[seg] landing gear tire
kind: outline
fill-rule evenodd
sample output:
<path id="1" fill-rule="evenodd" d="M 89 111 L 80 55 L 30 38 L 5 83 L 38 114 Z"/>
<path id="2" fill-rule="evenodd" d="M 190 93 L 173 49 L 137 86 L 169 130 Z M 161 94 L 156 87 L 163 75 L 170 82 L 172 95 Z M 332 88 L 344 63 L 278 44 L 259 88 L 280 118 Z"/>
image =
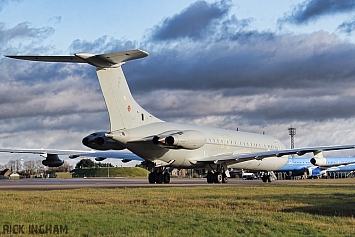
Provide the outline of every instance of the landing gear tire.
<path id="1" fill-rule="evenodd" d="M 207 183 L 213 183 L 214 181 L 213 182 L 214 177 L 213 179 L 213 173 L 212 172 L 208 172 L 207 175 Z"/>
<path id="2" fill-rule="evenodd" d="M 170 178 L 171 178 L 169 173 L 167 172 L 160 172 L 152 171 L 148 176 L 148 182 L 151 184 L 155 184 L 155 183 L 159 184 L 164 183 L 170 183 Z"/>
<path id="3" fill-rule="evenodd" d="M 264 175 L 262 176 L 262 180 L 265 184 L 267 182 L 271 182 L 271 176 L 269 175 Z"/>
<path id="4" fill-rule="evenodd" d="M 170 174 L 167 172 L 166 171 L 163 175 L 163 182 L 166 183 L 170 183 Z"/>
<path id="5" fill-rule="evenodd" d="M 228 183 L 228 178 L 226 174 L 224 172 L 222 175 L 222 183 Z"/>
<path id="6" fill-rule="evenodd" d="M 159 184 L 163 183 L 164 181 L 164 176 L 162 172 L 158 172 L 160 173 L 157 173 L 156 178 L 156 183 Z"/>
<path id="7" fill-rule="evenodd" d="M 150 184 L 154 184 L 156 181 L 156 177 L 157 173 L 155 172 L 151 172 L 148 176 L 148 180 Z"/>
<path id="8" fill-rule="evenodd" d="M 217 173 L 214 173 L 213 177 L 214 181 L 214 183 L 222 183 L 222 174 L 218 173 L 220 172 L 215 172 Z"/>

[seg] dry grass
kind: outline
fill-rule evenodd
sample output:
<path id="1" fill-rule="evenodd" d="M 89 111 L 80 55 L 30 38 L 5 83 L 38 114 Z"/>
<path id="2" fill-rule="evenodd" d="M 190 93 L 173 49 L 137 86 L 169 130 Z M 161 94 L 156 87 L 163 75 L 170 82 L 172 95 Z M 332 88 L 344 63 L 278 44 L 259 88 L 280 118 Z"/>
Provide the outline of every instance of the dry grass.
<path id="1" fill-rule="evenodd" d="M 38 225 L 68 225 L 68 236 L 193 236 L 300 236 L 351 236 L 355 234 L 355 186 L 342 184 L 332 185 L 261 185 L 246 187 L 217 186 L 180 188 L 130 188 L 108 189 L 88 189 L 45 191 L 5 191 L 0 193 L 1 200 L 0 205 L 1 214 L 0 227 L 7 224 Z"/>

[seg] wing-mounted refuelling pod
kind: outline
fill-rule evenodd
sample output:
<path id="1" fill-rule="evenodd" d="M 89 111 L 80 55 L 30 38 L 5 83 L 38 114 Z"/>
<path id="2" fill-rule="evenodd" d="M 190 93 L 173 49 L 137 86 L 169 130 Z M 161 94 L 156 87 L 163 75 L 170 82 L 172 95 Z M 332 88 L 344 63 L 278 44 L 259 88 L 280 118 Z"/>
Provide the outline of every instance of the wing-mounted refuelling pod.
<path id="1" fill-rule="evenodd" d="M 108 158 L 104 157 L 96 157 L 95 160 L 100 162 L 101 161 L 105 160 L 106 159 Z"/>
<path id="2" fill-rule="evenodd" d="M 42 160 L 42 164 L 45 166 L 50 167 L 58 167 L 64 164 L 64 161 L 59 158 L 58 154 L 50 154 L 44 153 L 46 154 L 41 154 L 42 157 L 47 158 L 44 160 Z"/>

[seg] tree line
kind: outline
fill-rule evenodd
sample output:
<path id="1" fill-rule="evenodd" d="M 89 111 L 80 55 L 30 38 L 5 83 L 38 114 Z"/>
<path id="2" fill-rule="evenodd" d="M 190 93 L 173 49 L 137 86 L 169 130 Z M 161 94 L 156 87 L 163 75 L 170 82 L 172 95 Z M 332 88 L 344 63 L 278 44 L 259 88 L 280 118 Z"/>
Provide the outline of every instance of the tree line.
<path id="1" fill-rule="evenodd" d="M 9 161 L 6 165 L 0 165 L 0 170 L 9 169 L 20 174 L 32 175 L 51 172 L 68 172 L 73 168 L 69 163 L 65 161 L 63 165 L 59 167 L 47 167 L 42 164 L 42 160 L 34 160 L 36 161 L 31 160 L 27 161 L 19 160 L 13 160 Z"/>
<path id="2" fill-rule="evenodd" d="M 42 160 L 38 160 L 32 161 L 34 160 L 25 161 L 17 159 L 19 160 L 12 160 L 8 162 L 8 163 L 4 165 L 0 165 L 0 171 L 5 169 L 9 169 L 13 171 L 23 175 L 34 175 L 43 173 L 58 172 L 69 172 L 74 168 L 67 162 L 65 160 L 63 165 L 59 167 L 47 167 L 42 164 Z M 111 163 L 95 162 L 90 159 L 82 159 L 75 165 L 75 169 L 95 168 L 108 167 L 115 167 Z M 136 167 L 148 168 L 146 162 L 143 162 L 139 165 L 136 165 Z"/>

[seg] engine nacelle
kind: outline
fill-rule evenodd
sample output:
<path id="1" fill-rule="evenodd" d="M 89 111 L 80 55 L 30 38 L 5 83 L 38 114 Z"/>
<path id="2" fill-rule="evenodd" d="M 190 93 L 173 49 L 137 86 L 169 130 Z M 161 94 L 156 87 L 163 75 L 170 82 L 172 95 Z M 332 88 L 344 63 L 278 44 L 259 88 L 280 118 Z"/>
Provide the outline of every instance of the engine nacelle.
<path id="1" fill-rule="evenodd" d="M 119 144 L 112 139 L 105 136 L 106 132 L 95 132 L 97 133 L 93 133 L 87 136 L 82 140 L 82 144 L 90 148 L 98 150 L 121 150 L 125 148 Z"/>
<path id="2" fill-rule="evenodd" d="M 159 135 L 153 138 L 153 143 L 167 148 L 178 149 L 197 149 L 203 146 L 206 142 L 206 138 L 204 134 L 198 131 L 192 130 L 186 130 L 184 131 L 174 132 L 174 133 L 167 135 L 163 136 Z"/>
<path id="3" fill-rule="evenodd" d="M 315 158 L 311 158 L 310 162 L 312 162 L 310 163 L 316 166 L 322 166 L 326 164 L 326 158 L 322 157 L 313 157 Z"/>

